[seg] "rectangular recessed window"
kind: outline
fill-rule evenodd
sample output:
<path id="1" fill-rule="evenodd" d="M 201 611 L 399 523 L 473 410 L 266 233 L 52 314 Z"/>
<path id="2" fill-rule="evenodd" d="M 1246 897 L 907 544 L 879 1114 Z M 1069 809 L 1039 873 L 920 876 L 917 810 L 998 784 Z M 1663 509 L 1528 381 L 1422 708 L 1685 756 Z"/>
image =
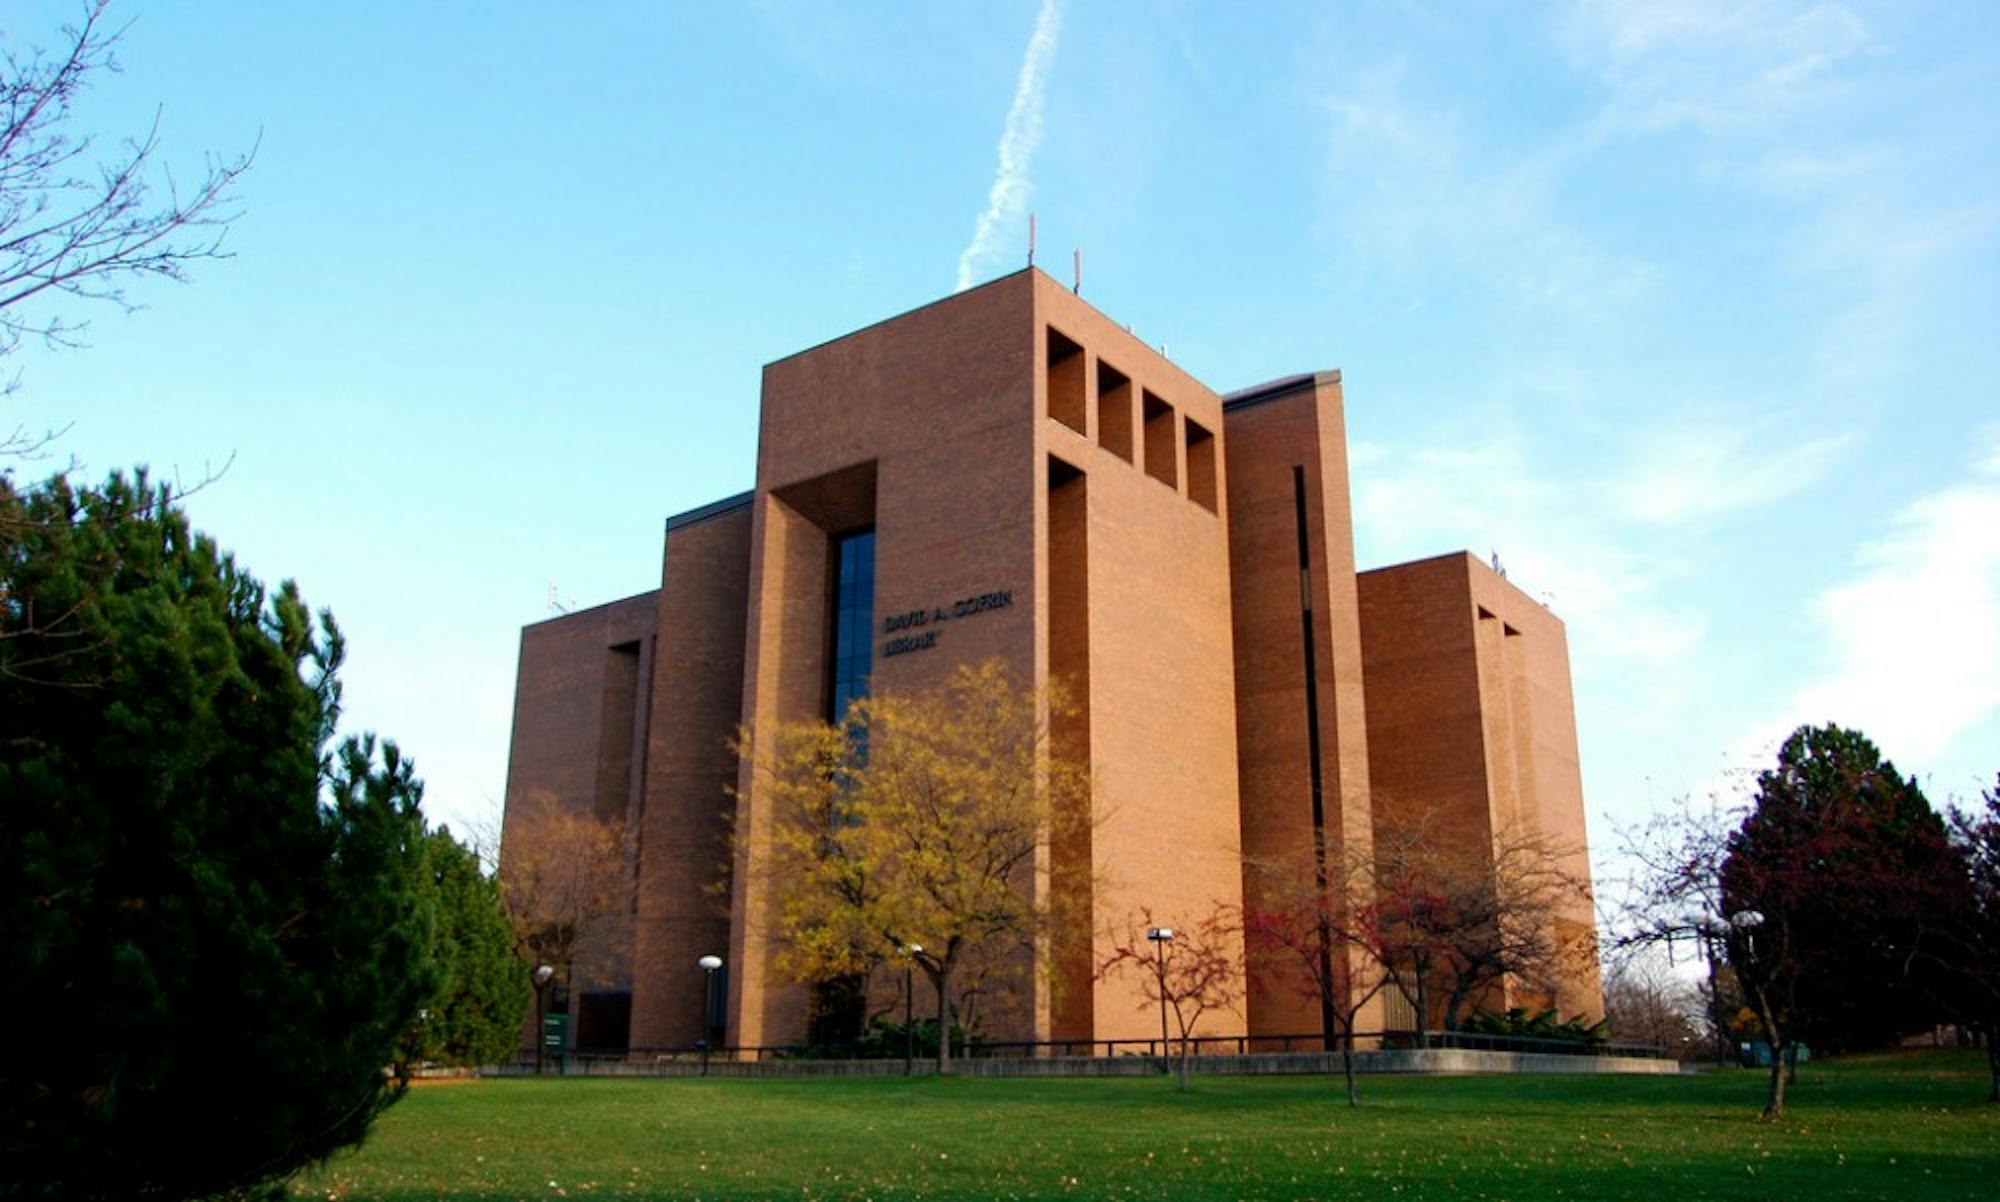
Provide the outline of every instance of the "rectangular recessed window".
<path id="1" fill-rule="evenodd" d="M 1186 419 L 1186 446 L 1188 495 L 1192 500 L 1214 513 L 1218 509 L 1217 494 L 1215 440 L 1210 431 L 1191 419 Z"/>
<path id="2" fill-rule="evenodd" d="M 1080 345 L 1050 327 L 1047 331 L 1047 403 L 1049 416 L 1087 437 L 1086 357 Z"/>
<path id="3" fill-rule="evenodd" d="M 874 531 L 868 530 L 837 537 L 833 540 L 834 580 L 828 680 L 827 721 L 837 723 L 844 718 L 850 702 L 868 694 L 872 655 L 874 567 Z"/>
<path id="4" fill-rule="evenodd" d="M 1098 401 L 1098 437 L 1100 446 L 1130 463 L 1134 461 L 1134 420 L 1131 383 L 1127 375 L 1099 359 L 1097 371 Z"/>
<path id="5" fill-rule="evenodd" d="M 1178 488 L 1178 454 L 1175 413 L 1172 407 L 1147 390 L 1143 390 L 1143 439 L 1144 467 L 1148 474 L 1171 487 Z"/>

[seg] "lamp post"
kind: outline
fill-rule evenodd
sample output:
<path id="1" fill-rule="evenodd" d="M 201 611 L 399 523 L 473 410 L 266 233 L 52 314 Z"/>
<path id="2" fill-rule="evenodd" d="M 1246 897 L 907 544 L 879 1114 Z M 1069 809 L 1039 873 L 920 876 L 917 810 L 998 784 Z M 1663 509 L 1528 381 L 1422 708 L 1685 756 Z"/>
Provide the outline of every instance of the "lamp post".
<path id="1" fill-rule="evenodd" d="M 1157 972 L 1159 991 L 1162 1040 L 1162 1073 L 1169 1072 L 1169 1039 L 1167 1014 L 1166 945 L 1175 938 L 1175 930 L 1169 927 L 1149 927 L 1145 938 L 1155 943 L 1157 951 Z"/>
<path id="2" fill-rule="evenodd" d="M 1746 909 L 1732 913 L 1727 916 L 1728 925 L 1742 938 L 1745 951 L 1745 965 L 1738 968 L 1738 988 L 1745 988 L 1743 968 L 1748 968 L 1753 976 L 1761 974 L 1761 967 L 1758 963 L 1755 933 L 1765 923 L 1765 917 L 1759 910 Z M 1774 1061 L 1779 1053 L 1775 1045 L 1769 1050 Z"/>
<path id="3" fill-rule="evenodd" d="M 537 1003 L 536 1050 L 536 1071 L 538 1076 L 544 1075 L 547 1037 L 546 1030 L 547 1019 L 545 990 L 555 971 L 551 965 L 543 964 L 536 967 L 531 974 Z"/>
<path id="4" fill-rule="evenodd" d="M 902 946 L 901 950 L 904 961 L 904 971 L 906 1054 L 905 1076 L 913 1075 L 914 1053 L 913 1002 L 913 969 L 915 957 L 924 951 L 920 944 L 910 943 Z"/>
<path id="5" fill-rule="evenodd" d="M 714 991 L 714 973 L 723 966 L 722 957 L 712 954 L 705 954 L 698 959 L 697 964 L 705 972 L 702 1005 L 701 1036 L 697 1042 L 701 1055 L 701 1076 L 706 1077 L 709 1071 L 710 1035 L 713 1029 L 712 1018 Z"/>

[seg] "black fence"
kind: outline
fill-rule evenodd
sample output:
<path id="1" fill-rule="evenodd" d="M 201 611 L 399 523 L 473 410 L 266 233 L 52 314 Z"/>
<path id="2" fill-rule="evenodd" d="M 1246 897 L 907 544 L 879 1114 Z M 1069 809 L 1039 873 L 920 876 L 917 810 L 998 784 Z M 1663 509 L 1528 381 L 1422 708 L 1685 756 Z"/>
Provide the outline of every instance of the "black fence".
<path id="1" fill-rule="evenodd" d="M 1342 1044 L 1317 1034 L 1198 1036 L 1187 1039 L 992 1041 L 973 1037 L 952 1042 L 952 1059 L 1050 1059 L 1072 1057 L 1177 1057 L 1185 1049 L 1195 1056 L 1338 1052 Z M 1671 1060 L 1672 1053 L 1656 1045 L 1434 1031 L 1405 1031 L 1356 1032 L 1356 1050 L 1458 1049 L 1515 1053 Z M 594 1066 L 640 1062 L 719 1062 L 816 1061 L 851 1059 L 844 1048 L 801 1045 L 718 1047 L 681 1047 L 571 1050 L 560 1057 L 550 1051 L 545 1064 L 546 1071 L 589 1073 Z M 524 1047 L 506 1068 L 533 1071 L 537 1065 L 537 1050 Z M 894 1062 L 905 1060 L 901 1054 L 883 1055 L 878 1051 L 864 1059 Z M 919 1063 L 934 1059 L 934 1051 L 919 1047 L 914 1058 Z"/>

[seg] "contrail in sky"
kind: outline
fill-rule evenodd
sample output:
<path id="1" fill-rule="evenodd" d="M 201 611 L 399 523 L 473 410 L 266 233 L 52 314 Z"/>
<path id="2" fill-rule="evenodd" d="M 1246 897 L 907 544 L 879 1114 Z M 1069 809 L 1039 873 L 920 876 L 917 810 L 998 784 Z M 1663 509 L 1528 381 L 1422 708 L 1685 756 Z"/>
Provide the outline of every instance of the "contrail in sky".
<path id="1" fill-rule="evenodd" d="M 970 241 L 958 261 L 956 290 L 963 291 L 973 283 L 976 264 L 994 254 L 1002 226 L 1019 218 L 1031 191 L 1030 164 L 1041 137 L 1046 73 L 1056 46 L 1061 21 L 1061 0 L 1043 0 L 1019 73 L 1015 93 L 998 146 L 998 165 L 985 210 L 979 215 Z"/>

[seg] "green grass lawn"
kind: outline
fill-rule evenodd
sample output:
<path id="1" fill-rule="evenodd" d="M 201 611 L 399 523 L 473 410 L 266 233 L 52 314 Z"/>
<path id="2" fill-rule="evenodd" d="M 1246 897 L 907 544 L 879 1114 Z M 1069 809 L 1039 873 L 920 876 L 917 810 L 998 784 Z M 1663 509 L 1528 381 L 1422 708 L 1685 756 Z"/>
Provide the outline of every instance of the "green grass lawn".
<path id="1" fill-rule="evenodd" d="M 1107 1198 L 1238 1199 L 1368 1198 L 1809 1199 L 2000 1198 L 2000 1106 L 1986 1105 L 1984 1059 L 1980 1054 L 1916 1053 L 1806 1065 L 1785 1119 L 1760 1123 L 1763 1075 L 1733 1070 L 1696 1077 L 1364 1077 L 1362 1109 L 1345 1107 L 1339 1077 L 1200 1078 L 1182 1095 L 1161 1079 L 673 1080 L 502 1080 L 418 1088 L 383 1117 L 365 1146 L 294 1182 L 294 1197 L 332 1199 L 780 1198 L 797 1199 Z"/>

